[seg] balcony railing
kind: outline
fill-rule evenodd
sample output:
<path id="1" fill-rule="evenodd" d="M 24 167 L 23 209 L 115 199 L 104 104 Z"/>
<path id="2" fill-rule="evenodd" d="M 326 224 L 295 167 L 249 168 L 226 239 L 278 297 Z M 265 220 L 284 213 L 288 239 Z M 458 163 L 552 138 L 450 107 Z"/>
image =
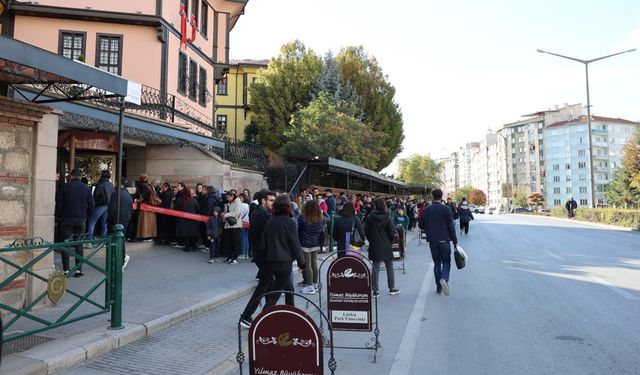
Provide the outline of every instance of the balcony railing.
<path id="1" fill-rule="evenodd" d="M 253 143 L 245 142 L 237 142 L 230 140 L 226 140 L 223 158 L 242 168 L 260 171 L 262 172 L 266 171 L 266 156 L 262 147 Z"/>

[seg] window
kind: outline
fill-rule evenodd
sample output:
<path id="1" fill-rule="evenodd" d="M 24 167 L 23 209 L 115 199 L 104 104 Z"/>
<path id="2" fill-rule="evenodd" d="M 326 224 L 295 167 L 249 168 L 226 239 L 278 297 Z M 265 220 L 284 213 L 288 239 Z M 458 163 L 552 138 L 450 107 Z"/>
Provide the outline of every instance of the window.
<path id="1" fill-rule="evenodd" d="M 191 9 L 191 13 L 192 17 L 195 17 L 197 29 L 200 25 L 199 20 L 199 1 L 197 0 L 193 0 Z M 188 18 L 189 22 L 191 19 L 192 18 Z"/>
<path id="2" fill-rule="evenodd" d="M 248 103 L 247 98 L 248 90 L 247 92 L 248 86 L 248 75 L 249 74 L 245 73 L 243 75 L 243 95 L 242 104 L 246 104 Z"/>
<path id="3" fill-rule="evenodd" d="M 208 36 L 208 16 L 209 6 L 206 1 L 203 0 L 201 6 L 201 18 L 199 26 L 200 26 L 200 32 L 206 39 Z"/>
<path id="4" fill-rule="evenodd" d="M 583 186 L 582 185 L 579 189 L 579 192 L 583 194 L 586 194 L 587 192 L 587 187 Z"/>
<path id="5" fill-rule="evenodd" d="M 559 169 L 559 164 L 554 164 L 553 166 L 553 170 L 556 171 L 560 170 Z"/>
<path id="6" fill-rule="evenodd" d="M 581 136 L 579 139 L 579 144 L 583 144 L 583 139 Z"/>
<path id="7" fill-rule="evenodd" d="M 204 67 L 200 67 L 199 72 L 199 84 L 198 101 L 200 105 L 205 106 L 206 106 L 207 100 L 207 72 L 205 68 Z"/>
<path id="8" fill-rule="evenodd" d="M 59 37 L 59 54 L 66 58 L 75 60 L 84 61 L 86 33 L 82 32 L 65 32 L 61 31 Z"/>
<path id="9" fill-rule="evenodd" d="M 227 85 L 227 81 L 226 79 L 222 79 L 217 85 L 217 95 L 228 95 Z"/>
<path id="10" fill-rule="evenodd" d="M 578 152 L 578 156 L 583 157 L 584 157 L 586 153 L 585 150 L 579 150 Z"/>
<path id="11" fill-rule="evenodd" d="M 253 77 L 252 80 L 251 85 L 253 86 L 255 85 L 257 81 L 257 77 Z"/>
<path id="12" fill-rule="evenodd" d="M 196 100 L 197 90 L 197 71 L 198 67 L 197 63 L 193 60 L 189 60 L 189 76 L 188 89 L 189 87 L 188 95 L 190 99 Z"/>
<path id="13" fill-rule="evenodd" d="M 566 187 L 566 193 L 568 194 L 572 193 L 572 188 L 570 187 Z"/>
<path id="14" fill-rule="evenodd" d="M 555 181 L 553 182 L 559 182 L 560 180 L 560 176 L 554 176 L 553 180 Z"/>
<path id="15" fill-rule="evenodd" d="M 96 67 L 114 74 L 121 75 L 122 49 L 122 35 L 115 35 L 97 34 L 96 59 Z"/>
<path id="16" fill-rule="evenodd" d="M 585 174 L 581 174 L 579 177 L 579 180 L 582 181 L 586 181 L 587 179 Z"/>
<path id="17" fill-rule="evenodd" d="M 571 175 L 566 175 L 566 181 L 569 182 L 572 180 Z"/>
<path id="18" fill-rule="evenodd" d="M 586 162 L 579 162 L 578 164 L 578 168 L 581 169 L 587 168 L 586 167 Z"/>
<path id="19" fill-rule="evenodd" d="M 217 115 L 216 120 L 216 126 L 219 131 L 226 132 L 227 126 L 227 115 Z"/>
<path id="20" fill-rule="evenodd" d="M 178 85 L 177 89 L 181 94 L 186 94 L 187 88 L 187 57 L 184 53 L 180 52 L 179 54 L 178 75 Z"/>
<path id="21" fill-rule="evenodd" d="M 587 199 L 580 199 L 580 205 L 586 206 L 587 204 Z"/>
<path id="22" fill-rule="evenodd" d="M 554 194 L 560 194 L 560 188 L 558 187 L 556 188 L 554 188 Z"/>
<path id="23" fill-rule="evenodd" d="M 561 205 L 561 200 L 558 199 L 554 199 L 554 206 L 558 206 Z"/>
<path id="24" fill-rule="evenodd" d="M 570 163 L 566 163 L 565 165 L 565 169 L 567 169 L 567 170 L 571 169 L 571 165 Z"/>

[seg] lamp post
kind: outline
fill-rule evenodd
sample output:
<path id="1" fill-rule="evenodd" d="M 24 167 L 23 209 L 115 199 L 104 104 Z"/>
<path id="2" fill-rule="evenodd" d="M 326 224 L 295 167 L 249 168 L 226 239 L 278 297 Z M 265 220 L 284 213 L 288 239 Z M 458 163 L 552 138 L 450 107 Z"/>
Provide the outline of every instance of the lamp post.
<path id="1" fill-rule="evenodd" d="M 593 165 L 591 123 L 589 83 L 588 65 L 593 62 L 622 54 L 636 51 L 636 48 L 600 57 L 588 60 L 584 60 L 538 49 L 537 52 L 551 55 L 563 58 L 581 63 L 585 65 L 586 81 L 587 104 L 588 140 L 588 146 L 590 170 L 591 204 L 592 207 L 596 207 L 594 182 Z"/>
<path id="2" fill-rule="evenodd" d="M 505 184 L 502 186 L 504 187 L 508 186 L 509 182 L 508 171 L 508 160 L 509 156 L 507 151 L 508 149 L 508 141 L 506 137 L 500 133 L 496 131 L 496 135 L 500 136 L 503 140 L 505 145 L 504 150 L 505 148 Z M 506 195 L 507 201 L 506 213 L 510 213 L 510 202 L 511 196 L 510 198 L 511 191 L 508 191 Z M 505 192 L 503 192 L 503 195 L 505 195 Z"/>

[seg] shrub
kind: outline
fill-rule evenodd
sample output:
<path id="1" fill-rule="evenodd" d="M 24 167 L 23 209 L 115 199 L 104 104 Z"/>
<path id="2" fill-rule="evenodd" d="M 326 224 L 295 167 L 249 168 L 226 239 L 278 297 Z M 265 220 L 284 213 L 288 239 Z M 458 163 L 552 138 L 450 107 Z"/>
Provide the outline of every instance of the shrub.
<path id="1" fill-rule="evenodd" d="M 578 220 L 599 223 L 615 225 L 640 229 L 640 210 L 634 209 L 608 208 L 588 208 L 578 208 L 575 212 L 575 218 Z M 556 217 L 566 218 L 566 212 L 563 206 L 556 206 L 551 209 L 551 216 Z"/>

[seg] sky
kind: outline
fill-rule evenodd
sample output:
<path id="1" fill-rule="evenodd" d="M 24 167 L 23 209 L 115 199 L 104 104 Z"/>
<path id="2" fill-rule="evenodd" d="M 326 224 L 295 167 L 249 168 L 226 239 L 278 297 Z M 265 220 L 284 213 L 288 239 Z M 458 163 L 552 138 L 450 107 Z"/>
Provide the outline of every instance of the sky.
<path id="1" fill-rule="evenodd" d="M 297 39 L 320 55 L 330 50 L 336 53 L 345 46 L 362 45 L 369 54 L 375 56 L 396 91 L 395 99 L 403 114 L 405 140 L 400 158 L 416 153 L 438 158 L 448 155 L 467 142 L 478 141 L 491 129 L 499 129 L 503 124 L 520 120 L 523 115 L 566 104 L 586 103 L 585 69 L 583 64 L 549 55 L 537 53 L 538 49 L 587 60 L 634 48 L 640 48 L 640 0 L 460 0 L 456 1 L 410 0 L 250 0 L 231 34 L 231 59 L 267 59 L 277 56 L 282 44 Z M 640 51 L 636 51 L 589 64 L 589 79 L 592 114 L 640 121 Z M 382 172 L 395 173 L 397 159 Z"/>

